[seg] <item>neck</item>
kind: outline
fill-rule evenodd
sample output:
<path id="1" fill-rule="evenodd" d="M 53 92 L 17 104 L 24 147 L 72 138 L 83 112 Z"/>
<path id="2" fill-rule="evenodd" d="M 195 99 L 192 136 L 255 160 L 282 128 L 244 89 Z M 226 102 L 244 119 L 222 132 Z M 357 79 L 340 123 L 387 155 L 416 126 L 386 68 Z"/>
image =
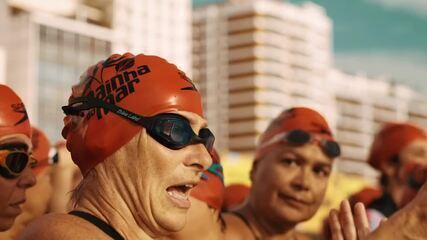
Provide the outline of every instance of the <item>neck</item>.
<path id="1" fill-rule="evenodd" d="M 116 174 L 106 175 L 105 171 L 94 169 L 82 182 L 80 187 L 77 191 L 80 195 L 77 199 L 74 210 L 87 212 L 97 217 L 107 223 L 126 239 L 140 239 L 144 240 L 152 239 L 159 234 L 153 232 L 146 222 L 146 218 L 139 215 L 146 215 L 143 207 L 133 201 L 128 192 L 135 192 L 126 188 L 125 182 L 120 179 Z"/>
<path id="2" fill-rule="evenodd" d="M 393 201 L 399 208 L 403 206 L 400 206 L 402 201 L 401 202 L 403 195 L 403 188 L 401 183 L 393 179 L 390 179 L 386 188 L 387 191 L 390 195 L 393 200 Z"/>
<path id="3" fill-rule="evenodd" d="M 101 194 L 96 196 L 83 196 L 80 200 L 77 207 L 74 210 L 86 212 L 91 214 L 102 220 L 108 224 L 112 227 L 121 235 L 126 239 L 141 239 L 145 240 L 152 239 L 137 223 L 134 218 L 129 208 L 128 208 L 123 204 L 119 204 L 116 202 L 109 201 L 112 199 L 107 196 Z"/>
<path id="4" fill-rule="evenodd" d="M 244 216 L 247 220 L 255 235 L 256 234 L 255 238 L 260 239 L 267 239 L 271 240 L 276 239 L 289 240 L 295 240 L 295 224 L 283 222 L 284 221 L 275 221 L 267 217 L 267 213 L 259 211 L 252 205 L 250 201 L 246 201 L 246 203 L 240 209 L 236 210 Z"/>

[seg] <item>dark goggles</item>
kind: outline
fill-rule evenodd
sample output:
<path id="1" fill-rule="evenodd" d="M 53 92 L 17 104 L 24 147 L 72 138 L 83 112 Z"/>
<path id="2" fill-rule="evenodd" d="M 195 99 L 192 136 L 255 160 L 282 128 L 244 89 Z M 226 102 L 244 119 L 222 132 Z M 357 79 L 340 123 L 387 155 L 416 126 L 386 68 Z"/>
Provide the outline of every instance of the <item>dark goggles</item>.
<path id="1" fill-rule="evenodd" d="M 189 145 L 202 143 L 209 152 L 212 150 L 215 138 L 211 131 L 207 128 L 201 128 L 198 135 L 195 134 L 188 120 L 184 117 L 180 115 L 171 113 L 165 113 L 150 117 L 145 117 L 129 111 L 116 105 L 110 104 L 96 98 L 94 97 L 87 96 L 83 97 L 78 97 L 72 100 L 69 106 L 63 106 L 62 109 L 66 115 L 80 115 L 80 112 L 94 108 L 101 108 L 113 112 L 121 117 L 131 121 L 144 127 L 150 136 L 163 145 L 171 149 L 175 150 L 183 148 Z"/>
<path id="2" fill-rule="evenodd" d="M 14 178 L 19 177 L 22 173 L 27 167 L 29 164 L 32 169 L 37 165 L 37 161 L 29 156 L 29 155 L 26 151 L 12 150 L 2 149 L 0 152 L 0 175 L 6 178 Z"/>
<path id="3" fill-rule="evenodd" d="M 340 156 L 341 152 L 340 147 L 338 143 L 334 141 L 321 138 L 319 138 L 315 135 L 309 133 L 303 130 L 297 129 L 285 133 L 276 135 L 276 137 L 272 138 L 266 145 L 280 140 L 291 144 L 300 146 L 314 141 L 317 141 L 324 152 L 328 157 L 335 158 Z"/>

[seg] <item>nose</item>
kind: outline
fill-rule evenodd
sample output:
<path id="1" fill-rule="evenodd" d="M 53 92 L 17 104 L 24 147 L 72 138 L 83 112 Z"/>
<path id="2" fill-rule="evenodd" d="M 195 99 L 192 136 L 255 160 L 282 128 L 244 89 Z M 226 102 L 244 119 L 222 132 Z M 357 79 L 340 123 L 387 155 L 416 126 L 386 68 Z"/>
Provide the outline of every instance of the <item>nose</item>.
<path id="1" fill-rule="evenodd" d="M 294 189 L 298 191 L 306 191 L 310 190 L 311 181 L 310 170 L 308 167 L 304 167 L 302 166 L 299 170 L 298 172 L 292 180 L 291 184 Z"/>
<path id="2" fill-rule="evenodd" d="M 24 170 L 24 171 L 20 177 L 20 178 L 17 183 L 18 187 L 23 188 L 29 188 L 35 185 L 36 183 L 36 178 L 32 170 L 28 167 Z"/>
<path id="3" fill-rule="evenodd" d="M 188 147 L 190 152 L 185 159 L 184 164 L 185 166 L 193 168 L 196 170 L 201 172 L 209 168 L 209 167 L 212 163 L 212 158 L 203 144 L 197 144 L 189 146 Z"/>

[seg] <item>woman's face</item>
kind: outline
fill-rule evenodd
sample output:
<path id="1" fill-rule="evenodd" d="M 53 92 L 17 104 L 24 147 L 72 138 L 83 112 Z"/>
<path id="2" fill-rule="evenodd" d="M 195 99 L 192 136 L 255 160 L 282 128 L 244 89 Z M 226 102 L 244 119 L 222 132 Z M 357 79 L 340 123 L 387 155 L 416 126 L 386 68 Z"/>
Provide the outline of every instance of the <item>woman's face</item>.
<path id="1" fill-rule="evenodd" d="M 207 150 L 203 144 L 190 145 L 178 150 L 173 150 L 166 147 L 161 144 L 148 135 L 144 129 L 141 134 L 137 150 L 127 156 L 133 156 L 133 159 L 126 159 L 127 175 L 126 175 L 133 184 L 127 186 L 128 204 L 135 215 L 139 224 L 145 231 L 154 233 L 167 231 L 172 232 L 180 230 L 184 227 L 186 217 L 191 205 L 189 197 L 189 192 L 200 180 L 201 173 L 211 165 L 212 161 L 210 156 Z M 174 113 L 179 114 L 188 119 L 194 132 L 198 134 L 200 129 L 206 127 L 206 121 L 198 115 L 193 113 L 180 111 Z"/>
<path id="2" fill-rule="evenodd" d="M 317 143 L 310 143 L 302 146 L 288 146 L 285 144 L 278 144 L 268 153 L 263 158 L 258 160 L 255 164 L 251 174 L 252 182 L 252 189 L 250 194 L 249 201 L 259 216 L 266 219 L 272 223 L 290 223 L 295 224 L 307 220 L 313 216 L 320 206 L 323 200 L 332 166 L 333 160 L 326 156 Z"/>
<path id="3" fill-rule="evenodd" d="M 19 175 L 21 176 L 11 179 L 0 176 L 0 231 L 4 231 L 10 228 L 13 224 L 15 219 L 22 211 L 21 206 L 26 200 L 25 191 L 30 187 L 34 186 L 36 182 L 35 176 L 29 166 Z M 4 149 L 16 150 L 25 151 L 29 151 L 29 139 L 23 135 L 16 135 L 8 137 L 2 137 L 0 140 L 0 145 Z"/>

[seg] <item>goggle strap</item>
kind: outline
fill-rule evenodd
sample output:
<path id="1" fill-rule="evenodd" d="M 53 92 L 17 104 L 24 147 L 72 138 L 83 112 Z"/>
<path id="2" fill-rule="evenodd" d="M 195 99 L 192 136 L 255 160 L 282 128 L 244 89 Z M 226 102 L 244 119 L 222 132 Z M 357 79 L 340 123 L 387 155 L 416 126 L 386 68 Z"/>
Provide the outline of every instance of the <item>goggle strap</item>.
<path id="1" fill-rule="evenodd" d="M 82 97 L 78 97 L 73 99 L 70 105 L 61 107 L 66 115 L 79 115 L 80 112 L 94 108 L 102 108 L 113 112 L 133 122 L 142 125 L 146 124 L 150 121 L 146 121 L 146 118 L 135 113 L 129 111 L 116 105 L 107 103 L 94 97 L 88 96 L 84 96 Z M 74 106 L 69 106 L 77 103 L 80 105 Z"/>

